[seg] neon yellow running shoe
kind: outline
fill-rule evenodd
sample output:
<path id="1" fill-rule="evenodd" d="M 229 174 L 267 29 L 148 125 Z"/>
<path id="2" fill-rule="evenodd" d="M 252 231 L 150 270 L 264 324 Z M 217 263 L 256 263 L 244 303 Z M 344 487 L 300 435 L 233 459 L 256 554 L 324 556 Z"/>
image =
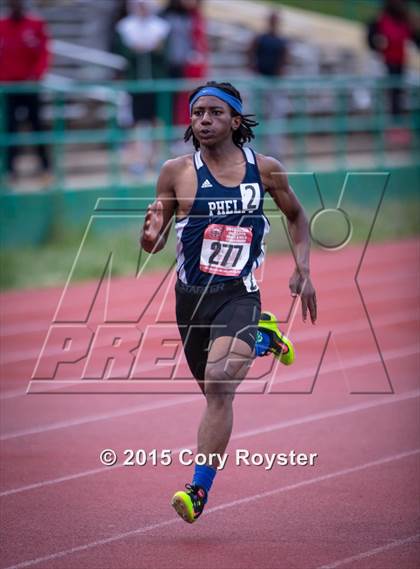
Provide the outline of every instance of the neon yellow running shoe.
<path id="1" fill-rule="evenodd" d="M 182 519 L 188 523 L 194 523 L 202 513 L 207 500 L 207 492 L 199 486 L 185 484 L 187 491 L 179 491 L 174 494 L 171 503 L 175 510 Z"/>
<path id="2" fill-rule="evenodd" d="M 267 311 L 261 312 L 261 313 L 261 314 L 258 326 L 255 349 L 257 356 L 263 356 L 272 353 L 276 359 L 285 365 L 291 365 L 295 358 L 294 348 L 292 342 L 279 330 L 277 323 L 278 321 L 275 315 Z"/>

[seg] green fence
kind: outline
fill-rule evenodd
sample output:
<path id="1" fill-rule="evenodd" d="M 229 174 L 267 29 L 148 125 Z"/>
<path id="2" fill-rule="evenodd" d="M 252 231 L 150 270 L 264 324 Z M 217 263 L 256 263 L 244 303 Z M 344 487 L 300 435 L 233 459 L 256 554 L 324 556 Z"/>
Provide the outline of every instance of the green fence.
<path id="1" fill-rule="evenodd" d="M 196 88 L 196 83 L 183 81 L 158 81 L 149 83 L 121 82 L 102 84 L 76 84 L 63 89 L 29 84 L 9 84 L 0 86 L 0 147 L 2 190 L 0 194 L 0 246 L 11 247 L 43 243 L 58 229 L 84 226 L 92 214 L 98 198 L 153 198 L 155 177 L 127 179 L 121 151 L 124 144 L 139 137 L 147 144 L 158 141 L 162 160 L 170 156 L 173 144 L 182 140 L 185 126 L 174 126 L 172 118 L 175 96 Z M 343 182 L 346 171 L 385 170 L 392 173 L 387 195 L 394 200 L 415 199 L 418 194 L 420 171 L 418 164 L 420 115 L 420 84 L 408 81 L 400 82 L 359 77 L 345 77 L 334 79 L 304 79 L 272 82 L 260 79 L 233 81 L 244 97 L 245 112 L 254 113 L 259 121 L 254 147 L 259 151 L 271 153 L 270 145 L 287 143 L 289 155 L 284 161 L 290 173 L 315 172 L 321 185 L 334 193 Z M 5 148 L 12 144 L 25 146 L 45 143 L 50 147 L 53 169 L 53 184 L 46 189 L 28 193 L 19 191 L 6 183 Z M 13 134 L 6 132 L 6 104 L 9 93 L 40 92 L 50 110 L 49 129 L 39 133 L 25 131 Z M 150 126 L 137 130 L 122 127 L 117 118 L 122 92 L 156 92 L 158 102 L 159 126 Z M 102 178 L 88 188 L 73 184 L 72 173 L 65 170 L 64 159 L 69 147 L 83 154 L 93 143 L 105 158 Z M 89 130 L 65 113 L 70 101 L 86 101 L 86 96 L 102 118 Z M 404 90 L 404 112 L 396 119 L 389 112 L 389 90 L 397 87 Z M 397 129 L 409 136 L 396 154 L 400 162 L 392 163 L 388 134 Z M 328 141 L 327 167 L 319 168 L 315 159 L 317 148 Z M 363 143 L 369 148 L 366 152 L 356 148 L 364 161 L 356 167 L 349 159 L 356 146 Z M 291 174 L 296 190 L 305 203 L 308 194 L 300 177 L 296 182 Z M 360 205 L 370 199 L 368 188 L 361 186 L 357 200 Z M 368 104 L 362 110 L 354 103 L 361 95 Z M 279 111 L 274 108 L 278 102 L 286 104 Z"/>
<path id="2" fill-rule="evenodd" d="M 348 168 L 350 154 L 357 152 L 361 140 L 366 147 L 365 154 L 371 157 L 369 166 L 382 167 L 389 165 L 389 142 L 387 137 L 390 130 L 397 128 L 405 130 L 407 137 L 403 149 L 405 164 L 415 164 L 419 150 L 420 102 L 419 81 L 383 78 L 356 77 L 331 78 L 321 77 L 269 81 L 261 78 L 233 81 L 243 95 L 246 111 L 255 115 L 260 124 L 255 130 L 257 150 L 273 154 L 273 144 L 278 143 L 279 155 L 287 144 L 286 164 L 302 170 L 313 168 L 313 157 L 323 143 L 329 160 L 328 170 Z M 97 186 L 113 188 L 127 186 L 121 154 L 121 147 L 129 141 L 140 140 L 147 144 L 158 140 L 161 161 L 171 156 L 171 143 L 182 140 L 185 126 L 173 126 L 174 101 L 178 94 L 190 91 L 197 86 L 196 82 L 177 80 L 163 80 L 149 82 L 112 82 L 104 84 L 77 83 L 59 87 L 31 84 L 3 84 L 0 88 L 0 138 L 2 191 L 8 191 L 6 172 L 5 148 L 11 145 L 23 146 L 45 144 L 49 146 L 53 165 L 53 179 L 52 190 L 73 189 L 70 175 L 64 170 L 64 156 L 69 147 L 77 146 L 79 151 L 96 144 L 106 156 L 106 179 Z M 12 93 L 39 92 L 49 108 L 51 117 L 48 129 L 40 133 L 24 131 L 12 134 L 6 132 L 7 100 Z M 159 124 L 138 130 L 121 126 L 118 120 L 122 93 L 156 93 Z M 71 101 L 89 102 L 101 117 L 91 129 L 83 128 L 72 118 L 66 118 L 66 109 Z M 401 88 L 404 94 L 404 112 L 396 118 L 389 113 L 389 99 L 390 89 Z"/>

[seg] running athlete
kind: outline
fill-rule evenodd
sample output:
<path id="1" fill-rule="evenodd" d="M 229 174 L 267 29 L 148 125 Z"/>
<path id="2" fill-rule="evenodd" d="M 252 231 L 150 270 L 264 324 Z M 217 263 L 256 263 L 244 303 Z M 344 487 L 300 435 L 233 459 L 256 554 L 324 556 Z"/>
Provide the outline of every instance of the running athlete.
<path id="1" fill-rule="evenodd" d="M 208 457 L 206 465 L 196 465 L 192 483 L 186 485 L 186 491 L 176 492 L 172 499 L 172 506 L 185 521 L 192 523 L 201 515 L 216 473 L 215 457 L 223 455 L 231 435 L 233 415 L 232 405 L 236 389 L 245 376 L 254 357 L 271 353 L 284 364 L 292 364 L 294 357 L 293 345 L 279 330 L 275 316 L 268 312 L 261 313 L 260 293 L 253 273 L 264 259 L 264 238 L 270 226 L 263 212 L 264 193 L 268 192 L 287 219 L 289 232 L 294 246 L 296 268 L 288 284 L 293 296 L 300 295 L 304 322 L 309 312 L 312 323 L 316 322 L 317 312 L 315 291 L 309 276 L 309 260 L 310 240 L 307 220 L 303 209 L 289 185 L 283 166 L 275 159 L 255 153 L 243 144 L 255 137 L 251 128 L 257 124 L 249 115 L 244 115 L 240 93 L 229 83 L 210 82 L 192 92 L 189 99 L 191 124 L 185 132 L 184 141 L 192 140 L 197 152 L 164 162 L 158 181 L 156 201 L 148 207 L 141 236 L 141 245 L 148 253 L 156 253 L 165 246 L 174 215 L 177 240 L 176 316 L 187 362 L 205 397 L 207 405 L 198 430 L 198 452 Z"/>

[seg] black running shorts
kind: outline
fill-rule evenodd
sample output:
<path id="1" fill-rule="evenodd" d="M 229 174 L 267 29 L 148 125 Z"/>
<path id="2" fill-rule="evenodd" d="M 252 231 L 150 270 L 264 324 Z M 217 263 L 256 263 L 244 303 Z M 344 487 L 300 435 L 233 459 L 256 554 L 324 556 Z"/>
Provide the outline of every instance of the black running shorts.
<path id="1" fill-rule="evenodd" d="M 224 336 L 242 339 L 254 350 L 257 328 L 261 310 L 260 293 L 247 291 L 241 279 L 209 286 L 209 288 L 185 285 L 178 280 L 175 287 L 176 297 L 176 318 L 183 344 L 185 355 L 192 374 L 198 380 L 203 381 L 207 362 L 209 346 L 216 338 Z"/>

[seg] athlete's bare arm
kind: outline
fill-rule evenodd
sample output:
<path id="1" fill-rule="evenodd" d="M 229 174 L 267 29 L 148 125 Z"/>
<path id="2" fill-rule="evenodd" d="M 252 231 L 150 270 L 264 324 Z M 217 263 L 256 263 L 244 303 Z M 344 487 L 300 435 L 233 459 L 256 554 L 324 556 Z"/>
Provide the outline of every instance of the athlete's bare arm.
<path id="1" fill-rule="evenodd" d="M 140 243 L 143 249 L 150 253 L 155 253 L 161 250 L 165 246 L 172 223 L 172 219 L 177 205 L 174 187 L 176 168 L 175 160 L 168 160 L 162 167 L 157 183 L 156 196 L 156 200 L 148 206 L 140 238 Z"/>
<path id="2" fill-rule="evenodd" d="M 155 253 L 159 251 L 165 246 L 172 223 L 174 212 L 180 218 L 187 216 L 195 199 L 196 185 L 196 176 L 191 155 L 186 155 L 165 162 L 162 168 L 157 182 L 156 199 L 152 204 L 148 206 L 140 238 L 140 243 L 143 249 L 150 253 Z"/>
<path id="3" fill-rule="evenodd" d="M 310 278 L 310 265 L 309 261 L 310 245 L 309 225 L 303 208 L 289 185 L 287 175 L 281 163 L 273 158 L 260 155 L 257 155 L 258 166 L 264 186 L 278 207 L 285 215 L 287 219 L 289 232 L 293 243 L 296 262 L 296 268 L 289 282 L 289 286 L 293 296 L 300 295 L 302 304 L 302 314 L 305 321 L 309 310 L 311 321 L 315 323 L 317 315 L 316 293 Z"/>

